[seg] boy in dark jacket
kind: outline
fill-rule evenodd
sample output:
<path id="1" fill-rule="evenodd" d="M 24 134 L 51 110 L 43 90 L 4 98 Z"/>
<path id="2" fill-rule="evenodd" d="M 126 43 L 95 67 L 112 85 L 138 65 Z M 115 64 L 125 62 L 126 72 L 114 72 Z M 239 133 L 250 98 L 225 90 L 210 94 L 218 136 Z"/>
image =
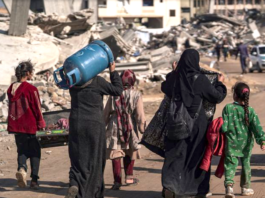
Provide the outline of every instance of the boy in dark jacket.
<path id="1" fill-rule="evenodd" d="M 15 134 L 15 139 L 17 147 L 18 157 L 18 171 L 16 175 L 19 187 L 26 187 L 27 183 L 26 181 L 27 171 L 27 159 L 30 159 L 31 169 L 31 179 L 32 177 L 30 188 L 39 188 L 38 181 L 39 177 L 38 176 L 40 161 L 41 154 L 41 150 L 40 145 L 36 137 L 36 131 L 39 129 L 45 128 L 45 122 L 42 115 L 41 108 L 40 100 L 37 88 L 25 81 L 32 79 L 33 73 L 33 66 L 30 61 L 20 62 L 15 71 L 17 79 L 17 82 L 11 84 L 7 92 L 9 101 L 8 129 L 9 133 Z"/>

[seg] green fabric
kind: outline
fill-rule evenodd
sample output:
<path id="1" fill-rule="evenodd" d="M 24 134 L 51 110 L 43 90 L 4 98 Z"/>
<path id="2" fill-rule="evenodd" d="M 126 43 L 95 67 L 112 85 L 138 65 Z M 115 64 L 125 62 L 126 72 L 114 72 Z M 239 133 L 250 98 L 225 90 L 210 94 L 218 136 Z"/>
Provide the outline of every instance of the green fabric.
<path id="1" fill-rule="evenodd" d="M 258 117 L 253 108 L 249 106 L 249 123 L 250 121 L 249 128 L 245 122 L 245 115 L 244 108 L 241 106 L 235 103 L 226 105 L 223 111 L 222 115 L 224 122 L 222 126 L 222 130 L 226 135 L 226 143 L 225 152 L 226 156 L 237 157 L 241 157 L 250 158 L 252 150 L 254 143 L 253 134 L 255 138 L 257 143 L 257 144 L 261 145 L 264 140 L 265 142 L 265 135 L 264 133 Z"/>
<path id="2" fill-rule="evenodd" d="M 238 157 L 226 156 L 225 159 L 225 180 L 224 184 L 225 186 L 229 185 L 233 185 L 234 183 L 233 179 L 234 179 L 236 171 L 238 164 Z M 242 157 L 244 158 L 239 158 L 241 159 L 242 167 L 240 183 L 241 188 L 250 188 L 251 180 L 251 171 L 250 162 L 250 158 L 248 158 Z"/>

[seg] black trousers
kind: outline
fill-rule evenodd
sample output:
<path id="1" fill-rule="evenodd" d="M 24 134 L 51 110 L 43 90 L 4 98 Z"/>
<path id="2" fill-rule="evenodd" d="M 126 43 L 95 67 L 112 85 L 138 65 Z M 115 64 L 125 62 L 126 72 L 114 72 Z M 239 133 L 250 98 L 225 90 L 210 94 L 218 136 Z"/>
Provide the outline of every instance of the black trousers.
<path id="1" fill-rule="evenodd" d="M 36 137 L 36 135 L 26 134 L 16 134 L 15 137 L 15 139 L 17 147 L 18 159 L 17 157 L 18 165 L 18 171 L 20 168 L 24 168 L 27 173 L 27 159 L 30 159 L 31 171 L 31 176 L 32 180 L 37 181 L 35 180 L 39 179 L 38 173 L 39 173 L 40 160 L 41 156 L 41 148 L 39 143 Z"/>

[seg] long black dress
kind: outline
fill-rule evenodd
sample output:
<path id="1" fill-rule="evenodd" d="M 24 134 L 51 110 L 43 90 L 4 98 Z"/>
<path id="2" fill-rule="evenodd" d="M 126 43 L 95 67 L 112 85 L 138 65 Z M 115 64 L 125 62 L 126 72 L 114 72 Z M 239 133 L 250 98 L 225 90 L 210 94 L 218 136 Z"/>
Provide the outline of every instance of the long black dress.
<path id="1" fill-rule="evenodd" d="M 103 178 L 106 159 L 106 145 L 105 124 L 103 118 L 103 95 L 121 96 L 123 89 L 121 80 L 117 72 L 112 72 L 110 76 L 111 80 L 110 84 L 104 79 L 96 76 L 90 84 L 83 88 L 70 88 L 71 100 L 70 126 L 69 141 L 69 154 L 71 162 L 71 166 L 69 175 L 70 179 L 70 186 L 76 186 L 80 189 L 77 198 L 104 198 L 104 182 Z"/>
<path id="2" fill-rule="evenodd" d="M 177 141 L 171 141 L 166 138 L 165 141 L 165 160 L 162 172 L 162 183 L 164 188 L 174 193 L 178 197 L 185 195 L 185 196 L 204 195 L 209 192 L 210 172 L 204 172 L 199 168 L 206 146 L 206 134 L 208 122 L 204 109 L 202 108 L 199 116 L 195 123 L 191 136 L 185 140 Z M 194 116 L 199 107 L 200 102 L 203 99 L 215 104 L 220 102 L 226 97 L 226 88 L 220 81 L 213 87 L 205 75 L 201 74 L 192 86 L 195 96 L 191 105 L 188 109 L 191 116 Z M 162 85 L 162 90 L 167 96 L 171 98 L 173 89 L 173 86 L 175 78 L 169 77 Z M 175 89 L 177 93 L 181 89 Z"/>

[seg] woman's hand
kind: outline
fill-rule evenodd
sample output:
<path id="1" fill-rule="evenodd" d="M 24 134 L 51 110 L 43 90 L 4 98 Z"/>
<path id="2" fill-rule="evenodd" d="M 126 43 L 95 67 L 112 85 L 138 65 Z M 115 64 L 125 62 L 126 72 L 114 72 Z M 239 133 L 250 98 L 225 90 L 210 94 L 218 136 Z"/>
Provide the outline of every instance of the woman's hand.
<path id="1" fill-rule="evenodd" d="M 174 71 L 177 67 L 177 61 L 174 61 L 172 64 L 172 70 Z"/>
<path id="2" fill-rule="evenodd" d="M 264 151 L 265 149 L 265 141 L 263 141 L 261 146 L 261 150 Z"/>
<path id="3" fill-rule="evenodd" d="M 115 66 L 116 68 L 114 60 L 112 63 L 110 63 L 109 71 L 112 72 L 116 71 L 115 70 Z"/>
<path id="4" fill-rule="evenodd" d="M 218 77 L 218 81 L 223 83 L 224 81 L 224 75 L 223 74 L 219 74 Z"/>

